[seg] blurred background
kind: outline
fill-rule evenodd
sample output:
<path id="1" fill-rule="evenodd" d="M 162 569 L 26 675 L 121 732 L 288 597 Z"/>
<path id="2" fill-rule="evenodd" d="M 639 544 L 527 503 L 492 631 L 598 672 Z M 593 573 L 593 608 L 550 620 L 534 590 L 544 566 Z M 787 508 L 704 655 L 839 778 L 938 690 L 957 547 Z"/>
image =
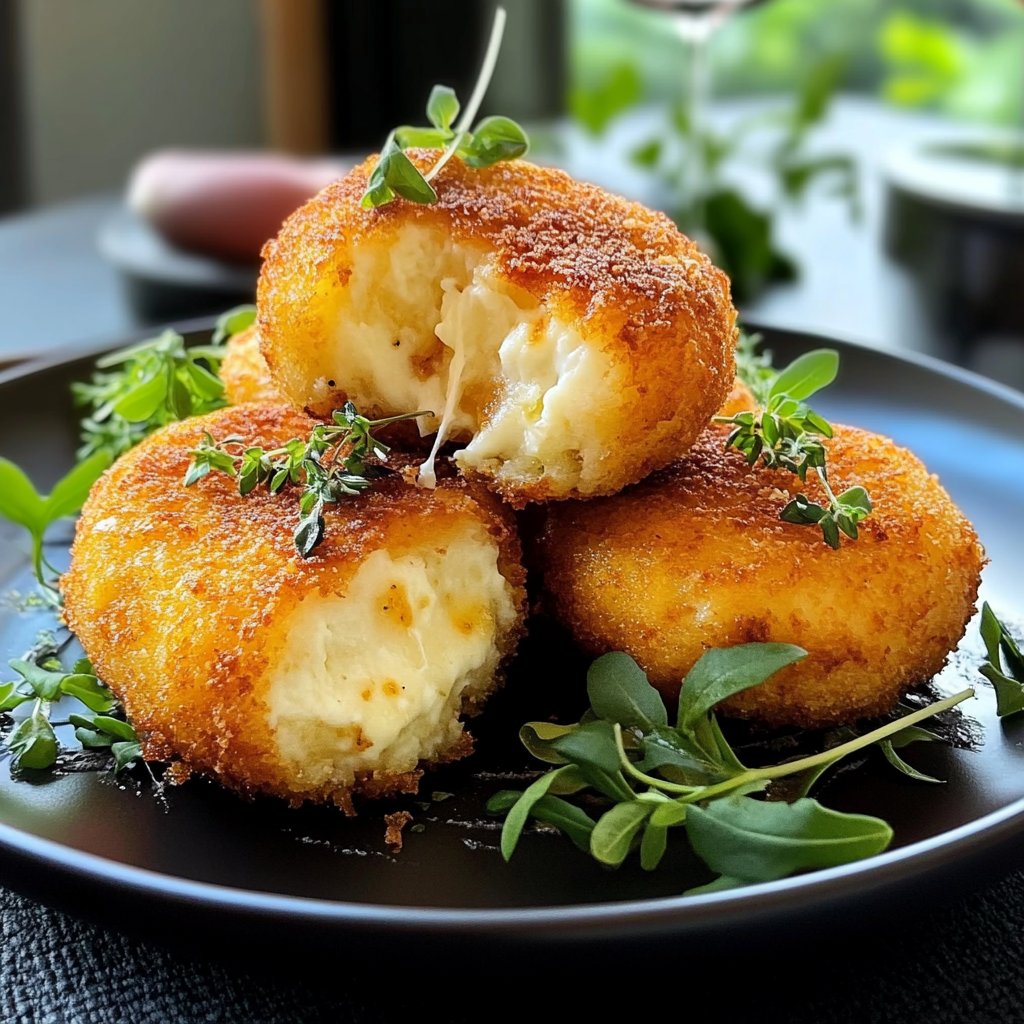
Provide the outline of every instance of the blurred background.
<path id="1" fill-rule="evenodd" d="M 937 354 L 1021 388 L 1024 381 L 1024 2 L 1012 0 L 506 0 L 510 25 L 485 110 L 515 117 L 530 129 L 536 158 L 664 209 L 730 271 L 746 319 Z M 270 235 L 286 211 L 374 148 L 399 123 L 421 123 L 429 86 L 441 81 L 468 95 L 494 11 L 491 0 L 0 0 L 0 363 L 55 347 L 215 310 L 252 295 L 260 238 Z"/>

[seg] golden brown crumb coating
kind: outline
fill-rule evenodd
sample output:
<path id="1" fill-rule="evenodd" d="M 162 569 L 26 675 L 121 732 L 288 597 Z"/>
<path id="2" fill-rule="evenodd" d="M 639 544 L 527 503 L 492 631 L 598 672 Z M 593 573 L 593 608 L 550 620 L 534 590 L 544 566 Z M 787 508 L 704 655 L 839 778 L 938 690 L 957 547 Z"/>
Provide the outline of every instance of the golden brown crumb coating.
<path id="1" fill-rule="evenodd" d="M 482 478 L 512 504 L 613 493 L 686 452 L 734 384 L 735 315 L 727 279 L 664 215 L 548 168 L 516 160 L 476 171 L 453 159 L 434 182 L 439 200 L 430 206 L 399 200 L 375 210 L 360 207 L 372 158 L 297 210 L 265 249 L 258 298 L 261 347 L 277 384 L 295 403 L 320 416 L 350 397 L 365 414 L 382 415 L 425 409 L 435 414 L 420 421 L 424 432 L 436 432 L 446 411 L 446 435 L 465 445 L 455 458 L 463 472 Z M 437 154 L 423 151 L 411 155 L 424 168 Z"/>
<path id="2" fill-rule="evenodd" d="M 837 493 L 854 484 L 865 485 L 875 505 L 855 541 L 842 537 L 839 551 L 826 546 L 817 528 L 781 522 L 779 512 L 799 489 L 818 501 L 825 499 L 816 479 L 803 486 L 791 473 L 749 467 L 737 451 L 723 449 L 724 430 L 709 427 L 689 456 L 616 497 L 552 509 L 540 544 L 547 592 L 559 617 L 591 653 L 619 650 L 631 653 L 667 699 L 674 699 L 687 672 L 706 649 L 750 642 L 789 642 L 807 649 L 809 657 L 722 704 L 723 712 L 773 725 L 824 726 L 887 712 L 906 689 L 938 673 L 973 613 L 985 554 L 970 524 L 918 458 L 885 437 L 849 427 L 835 427 L 835 438 L 826 442 L 830 482 Z"/>
<path id="3" fill-rule="evenodd" d="M 313 421 L 287 407 L 265 404 L 236 407 L 168 426 L 119 459 L 92 491 L 78 524 L 70 568 L 62 581 L 67 619 L 101 676 L 120 697 L 145 742 L 146 757 L 175 760 L 245 794 L 270 793 L 293 801 L 332 799 L 349 809 L 354 791 L 374 796 L 415 789 L 423 764 L 464 755 L 472 746 L 458 715 L 476 711 L 497 684 L 500 664 L 513 652 L 523 626 L 525 596 L 518 540 L 508 512 L 485 490 L 451 478 L 430 491 L 407 485 L 398 474 L 384 478 L 368 493 L 325 508 L 326 536 L 308 560 L 298 556 L 291 533 L 298 518 L 298 488 L 241 497 L 233 480 L 213 472 L 190 488 L 182 486 L 190 451 L 205 430 L 220 438 L 235 434 L 267 448 L 309 433 Z"/>
<path id="4" fill-rule="evenodd" d="M 231 337 L 226 344 L 224 356 L 220 366 L 219 374 L 224 385 L 227 399 L 232 405 L 256 402 L 268 402 L 286 405 L 290 404 L 274 383 L 268 366 L 262 355 L 257 326 L 253 325 Z"/>

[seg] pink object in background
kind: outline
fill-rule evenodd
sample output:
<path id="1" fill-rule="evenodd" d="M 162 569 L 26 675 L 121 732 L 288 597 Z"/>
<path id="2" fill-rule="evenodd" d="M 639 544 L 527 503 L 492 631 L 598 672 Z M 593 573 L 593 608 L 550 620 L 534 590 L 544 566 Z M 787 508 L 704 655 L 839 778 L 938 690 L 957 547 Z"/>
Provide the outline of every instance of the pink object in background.
<path id="1" fill-rule="evenodd" d="M 303 202 L 348 171 L 352 163 L 330 158 L 304 159 L 268 153 L 210 152 L 170 150 L 156 152 L 143 159 L 133 172 L 128 187 L 128 204 L 134 213 L 154 227 L 166 240 L 180 248 L 236 263 L 255 263 L 265 241 L 275 235 L 286 217 Z"/>

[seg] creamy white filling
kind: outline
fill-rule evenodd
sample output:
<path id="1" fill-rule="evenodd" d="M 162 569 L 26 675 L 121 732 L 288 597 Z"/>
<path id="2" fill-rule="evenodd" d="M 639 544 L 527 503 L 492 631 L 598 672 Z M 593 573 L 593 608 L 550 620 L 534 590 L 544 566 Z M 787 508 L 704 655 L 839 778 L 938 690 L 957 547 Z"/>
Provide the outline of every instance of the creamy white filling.
<path id="1" fill-rule="evenodd" d="M 482 251 L 456 244 L 440 229 L 413 223 L 398 228 L 386 243 L 360 246 L 356 252 L 345 305 L 339 314 L 335 362 L 342 385 L 358 405 L 381 408 L 392 414 L 430 408 L 435 415 L 420 419 L 421 434 L 437 432 L 431 452 L 420 468 L 419 483 L 435 486 L 434 459 L 445 440 L 470 442 L 455 458 L 463 468 L 519 480 L 549 477 L 563 488 L 585 487 L 600 475 L 604 440 L 594 421 L 595 410 L 612 407 L 619 389 L 609 356 L 592 344 L 587 344 L 573 325 L 560 321 L 523 292 L 508 285 Z"/>
<path id="2" fill-rule="evenodd" d="M 461 467 L 482 470 L 497 461 L 497 476 L 509 475 L 521 479 L 546 477 L 566 487 L 585 486 L 598 477 L 606 440 L 594 418 L 614 403 L 617 390 L 610 360 L 600 349 L 586 345 L 575 328 L 550 317 L 531 329 L 522 324 L 509 333 L 498 350 L 505 393 L 498 407 L 491 409 L 486 424 L 455 457 Z"/>
<path id="3" fill-rule="evenodd" d="M 290 616 L 284 649 L 270 669 L 267 691 L 268 717 L 281 759 L 290 764 L 299 789 L 312 789 L 329 780 L 349 784 L 357 771 L 376 769 L 397 773 L 412 770 L 421 759 L 434 757 L 457 740 L 462 728 L 457 718 L 466 692 L 487 688 L 499 663 L 498 638 L 513 625 L 517 614 L 512 589 L 497 568 L 498 546 L 480 524 L 443 547 L 426 546 L 395 556 L 380 549 L 362 563 L 342 596 L 307 596 Z"/>

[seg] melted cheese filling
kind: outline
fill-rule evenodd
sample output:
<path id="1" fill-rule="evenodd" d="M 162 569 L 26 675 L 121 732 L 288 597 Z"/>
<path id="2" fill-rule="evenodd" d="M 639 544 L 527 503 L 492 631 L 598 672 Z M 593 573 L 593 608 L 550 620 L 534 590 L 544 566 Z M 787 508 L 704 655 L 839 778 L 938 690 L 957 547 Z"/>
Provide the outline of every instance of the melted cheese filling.
<path id="1" fill-rule="evenodd" d="M 299 789 L 314 789 L 329 781 L 350 785 L 356 772 L 375 770 L 397 773 L 413 770 L 421 759 L 431 759 L 457 742 L 463 728 L 458 718 L 465 696 L 489 688 L 500 659 L 498 641 L 514 625 L 517 615 L 512 589 L 497 568 L 498 546 L 482 525 L 476 524 L 444 547 L 426 546 L 393 556 L 384 550 L 373 551 L 360 566 L 343 596 L 307 596 L 290 616 L 284 650 L 269 670 L 267 693 L 268 722 L 274 732 L 279 755 L 295 775 Z"/>
<path id="2" fill-rule="evenodd" d="M 583 487 L 599 476 L 603 443 L 594 423 L 594 411 L 614 404 L 620 385 L 609 356 L 500 275 L 484 251 L 457 244 L 439 228 L 413 223 L 401 226 L 383 243 L 361 246 L 356 254 L 344 308 L 339 311 L 335 363 L 346 390 L 358 406 L 396 413 L 429 408 L 435 415 L 419 420 L 421 434 L 437 433 L 432 450 L 420 469 L 419 482 L 426 487 L 435 485 L 434 458 L 445 440 L 469 442 L 456 457 L 461 466 L 490 476 L 526 480 L 549 477 L 564 488 Z"/>

